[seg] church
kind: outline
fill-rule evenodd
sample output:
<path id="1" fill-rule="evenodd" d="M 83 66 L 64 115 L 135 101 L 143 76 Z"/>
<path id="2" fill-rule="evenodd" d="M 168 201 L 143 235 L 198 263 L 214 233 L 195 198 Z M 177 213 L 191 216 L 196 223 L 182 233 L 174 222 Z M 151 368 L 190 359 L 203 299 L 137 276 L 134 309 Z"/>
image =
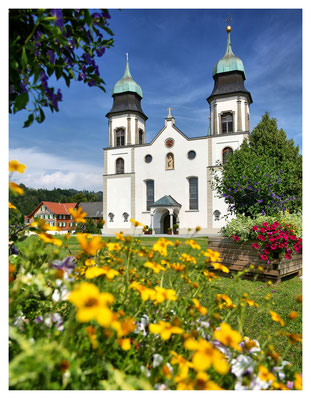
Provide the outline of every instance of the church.
<path id="1" fill-rule="evenodd" d="M 213 91 L 206 99 L 209 105 L 209 131 L 207 136 L 189 137 L 177 127 L 170 106 L 162 128 L 149 144 L 145 142 L 147 118 L 142 108 L 143 93 L 141 88 L 131 75 L 127 56 L 124 75 L 114 86 L 112 93 L 113 103 L 111 110 L 107 113 L 108 123 L 109 147 L 104 149 L 103 204 L 103 217 L 106 222 L 102 234 L 111 234 L 121 231 L 128 233 L 134 231 L 130 219 L 134 219 L 145 225 L 155 234 L 165 234 L 176 231 L 183 234 L 200 225 L 202 234 L 216 234 L 225 223 L 224 216 L 227 212 L 227 207 L 223 199 L 217 197 L 211 188 L 212 168 L 219 163 L 225 163 L 227 156 L 237 149 L 250 134 L 250 106 L 252 99 L 250 92 L 244 87 L 245 72 L 242 60 L 233 54 L 230 37 L 231 27 L 227 26 L 227 45 L 225 54 L 214 66 L 212 74 L 214 81 Z"/>

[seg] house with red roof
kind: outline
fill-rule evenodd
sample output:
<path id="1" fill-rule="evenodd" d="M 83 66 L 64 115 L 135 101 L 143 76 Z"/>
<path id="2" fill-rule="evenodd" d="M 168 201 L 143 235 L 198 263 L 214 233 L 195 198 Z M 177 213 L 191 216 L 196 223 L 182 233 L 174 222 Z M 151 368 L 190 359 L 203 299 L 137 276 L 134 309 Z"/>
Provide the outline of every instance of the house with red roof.
<path id="1" fill-rule="evenodd" d="M 32 213 L 25 217 L 25 222 L 30 223 L 37 219 L 43 219 L 46 223 L 53 227 L 58 227 L 59 231 L 65 233 L 70 231 L 75 230 L 77 224 L 74 221 L 69 211 L 70 208 L 76 208 L 77 203 L 62 203 L 56 202 L 42 201 L 34 210 Z"/>

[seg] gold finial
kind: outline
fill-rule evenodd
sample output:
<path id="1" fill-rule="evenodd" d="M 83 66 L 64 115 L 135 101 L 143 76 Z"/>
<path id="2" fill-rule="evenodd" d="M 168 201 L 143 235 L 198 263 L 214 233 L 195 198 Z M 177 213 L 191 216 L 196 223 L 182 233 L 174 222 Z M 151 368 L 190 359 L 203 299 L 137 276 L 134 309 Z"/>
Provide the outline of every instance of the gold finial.
<path id="1" fill-rule="evenodd" d="M 231 26 L 229 24 L 231 20 L 231 19 L 228 15 L 225 21 L 229 23 L 228 24 L 226 28 L 227 33 L 230 33 L 231 31 Z"/>

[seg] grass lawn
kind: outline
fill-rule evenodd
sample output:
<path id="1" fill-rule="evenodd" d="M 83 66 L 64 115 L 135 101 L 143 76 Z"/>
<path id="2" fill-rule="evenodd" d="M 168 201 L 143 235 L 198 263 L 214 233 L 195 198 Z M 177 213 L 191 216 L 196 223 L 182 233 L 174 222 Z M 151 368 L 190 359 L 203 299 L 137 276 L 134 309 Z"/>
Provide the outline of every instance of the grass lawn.
<path id="1" fill-rule="evenodd" d="M 243 334 L 253 339 L 257 339 L 263 344 L 268 338 L 263 336 L 263 331 L 268 331 L 272 337 L 272 342 L 276 351 L 282 355 L 286 354 L 284 358 L 292 363 L 295 370 L 301 373 L 302 369 L 302 348 L 301 344 L 292 345 L 288 346 L 288 338 L 284 336 L 279 336 L 275 334 L 280 330 L 280 325 L 276 322 L 272 321 L 269 311 L 271 309 L 279 314 L 285 322 L 284 331 L 292 333 L 302 333 L 302 305 L 297 301 L 297 297 L 302 293 L 302 279 L 295 277 L 278 284 L 271 284 L 243 279 L 236 279 L 235 276 L 221 277 L 210 283 L 200 278 L 202 275 L 200 267 L 193 274 L 192 280 L 206 285 L 206 291 L 203 290 L 201 300 L 202 306 L 210 302 L 209 298 L 214 298 L 217 293 L 226 294 L 231 298 L 234 303 L 239 301 L 245 292 L 248 293 L 249 298 L 259 304 L 259 308 L 247 306 L 243 322 Z M 66 246 L 62 246 L 59 250 L 59 259 L 63 258 L 69 254 L 74 255 L 79 252 L 80 247 L 75 237 L 73 236 L 66 241 Z M 142 241 L 140 242 L 149 249 L 158 238 L 143 236 L 137 239 Z M 204 249 L 208 248 L 206 237 L 198 237 L 194 239 Z M 179 247 L 180 252 L 189 251 L 189 246 L 185 245 L 186 238 L 178 238 L 181 243 Z M 239 321 L 230 317 L 226 320 L 236 329 L 239 329 Z M 291 311 L 295 311 L 299 314 L 298 318 L 292 320 L 287 316 Z M 265 299 L 266 295 L 271 295 L 271 299 L 269 305 Z M 115 241 L 116 239 L 112 237 L 106 237 L 105 241 Z M 188 286 L 185 284 L 185 288 L 181 291 L 181 295 L 188 290 Z M 26 240 L 38 240 L 37 237 L 31 237 Z M 175 242 L 177 238 L 173 236 L 171 241 Z M 23 241 L 19 246 L 22 251 Z"/>

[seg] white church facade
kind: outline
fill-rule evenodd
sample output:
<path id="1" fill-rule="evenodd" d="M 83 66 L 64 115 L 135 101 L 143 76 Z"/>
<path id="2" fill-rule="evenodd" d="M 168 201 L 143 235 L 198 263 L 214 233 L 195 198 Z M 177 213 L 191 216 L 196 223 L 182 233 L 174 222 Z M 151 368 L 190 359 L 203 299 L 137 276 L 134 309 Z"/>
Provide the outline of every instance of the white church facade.
<path id="1" fill-rule="evenodd" d="M 106 222 L 102 233 L 109 234 L 121 231 L 128 233 L 133 230 L 130 220 L 132 218 L 151 228 L 153 233 L 164 234 L 175 228 L 177 223 L 179 234 L 187 233 L 189 228 L 201 227 L 201 234 L 216 234 L 225 223 L 223 216 L 227 213 L 227 207 L 223 199 L 218 198 L 211 188 L 212 168 L 226 160 L 226 156 L 240 147 L 244 139 L 247 139 L 250 131 L 250 105 L 252 101 L 251 95 L 244 86 L 245 72 L 242 61 L 232 53 L 230 34 L 231 29 L 229 25 L 226 30 L 228 35 L 226 53 L 216 64 L 213 70 L 214 88 L 207 100 L 210 110 L 210 123 L 208 136 L 189 137 L 178 129 L 170 107 L 163 127 L 150 143 L 145 143 L 147 117 L 143 112 L 141 102 L 143 95 L 140 87 L 131 76 L 127 58 L 124 76 L 115 85 L 112 92 L 113 102 L 112 109 L 107 113 L 108 123 L 109 147 L 104 149 L 103 204 L 103 217 Z"/>

